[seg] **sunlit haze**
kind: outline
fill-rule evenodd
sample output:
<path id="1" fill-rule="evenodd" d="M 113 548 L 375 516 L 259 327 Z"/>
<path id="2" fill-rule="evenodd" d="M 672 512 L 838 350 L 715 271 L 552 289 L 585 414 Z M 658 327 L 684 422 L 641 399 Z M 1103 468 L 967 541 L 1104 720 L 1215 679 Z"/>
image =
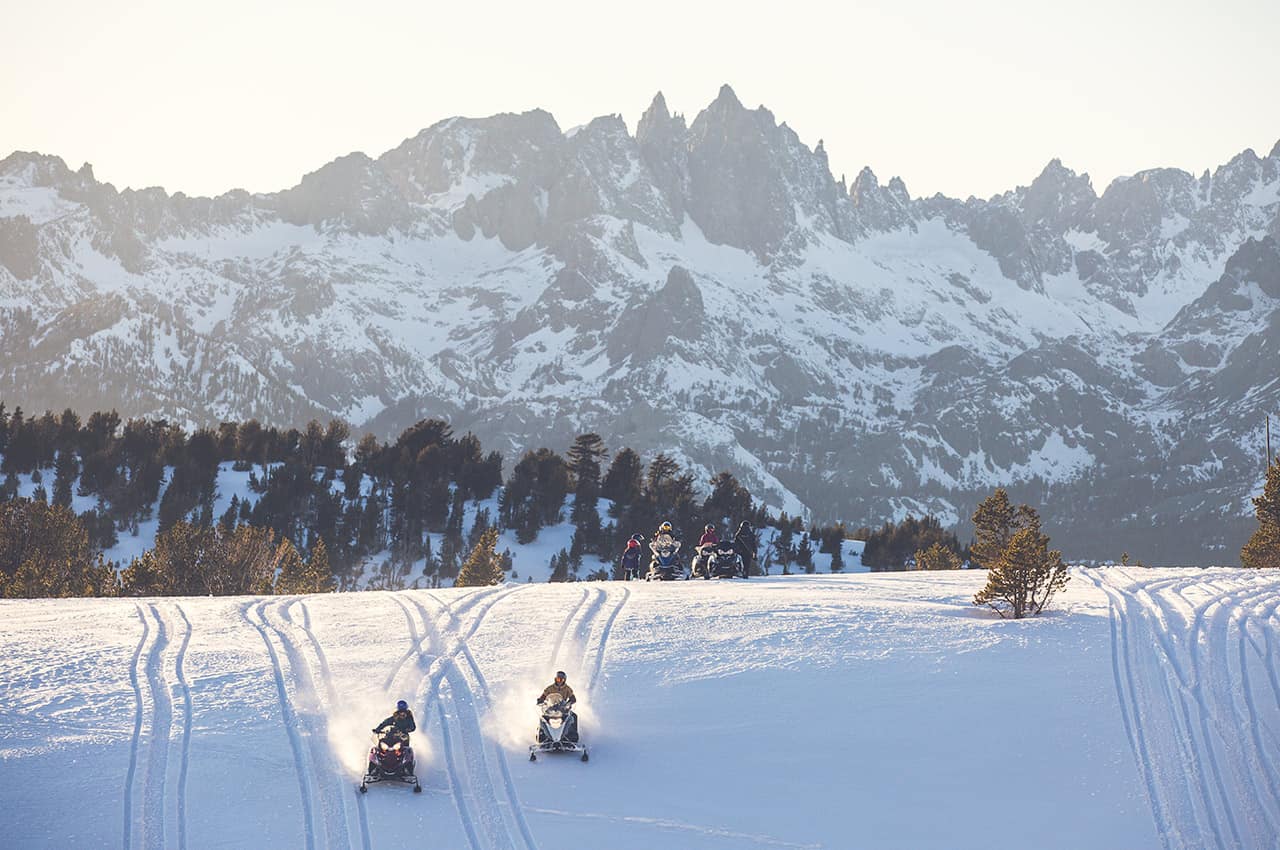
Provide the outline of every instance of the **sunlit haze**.
<path id="1" fill-rule="evenodd" d="M 190 194 L 216 194 L 236 187 L 268 192 L 294 185 L 302 175 L 353 149 L 376 155 L 444 117 L 546 108 L 565 130 L 600 114 L 621 113 L 631 128 L 658 89 L 690 121 L 727 81 L 747 106 L 765 105 L 811 146 L 823 138 L 836 177 L 870 165 L 882 180 L 901 174 L 913 195 L 986 196 L 1030 181 L 1053 156 L 1090 175 L 1099 192 L 1112 177 L 1159 165 L 1197 171 L 1220 164 L 1248 146 L 1265 155 L 1280 136 L 1274 84 L 1280 79 L 1280 2 L 1233 0 L 1209 7 L 1194 2 L 1025 2 L 693 3 L 662 0 L 645 4 L 326 2 L 73 2 L 6 4 L 6 47 L 0 57 L 0 157 L 15 149 L 60 155 L 74 168 L 91 161 L 98 177 L 122 188 L 156 185 Z"/>

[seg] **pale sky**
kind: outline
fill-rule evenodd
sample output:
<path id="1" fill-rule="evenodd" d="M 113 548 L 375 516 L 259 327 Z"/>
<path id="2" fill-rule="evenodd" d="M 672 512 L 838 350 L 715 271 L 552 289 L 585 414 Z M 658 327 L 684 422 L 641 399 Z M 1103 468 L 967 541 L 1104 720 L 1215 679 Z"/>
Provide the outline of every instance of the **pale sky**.
<path id="1" fill-rule="evenodd" d="M 811 147 L 824 138 L 835 176 L 870 165 L 883 182 L 900 174 L 913 195 L 987 196 L 1033 179 L 1051 157 L 1090 175 L 1099 192 L 1111 178 L 1154 166 L 1176 166 L 1198 173 L 1250 147 L 1264 156 L 1280 136 L 1280 0 L 1092 0 L 807 2 L 547 2 L 272 2 L 160 0 L 0 0 L 0 158 L 17 149 L 60 155 L 73 168 L 90 161 L 100 181 L 210 195 L 236 188 L 270 192 L 295 185 L 302 174 L 355 149 L 376 156 L 443 117 L 546 108 L 565 130 L 601 114 L 621 113 L 631 130 L 657 90 L 691 121 L 727 81 L 747 106 L 766 105 Z"/>

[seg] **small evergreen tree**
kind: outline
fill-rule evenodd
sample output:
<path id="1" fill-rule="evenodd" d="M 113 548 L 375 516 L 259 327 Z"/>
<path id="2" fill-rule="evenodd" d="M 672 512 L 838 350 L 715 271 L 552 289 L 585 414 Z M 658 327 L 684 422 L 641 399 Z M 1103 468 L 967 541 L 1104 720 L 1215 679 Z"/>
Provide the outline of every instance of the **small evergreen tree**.
<path id="1" fill-rule="evenodd" d="M 1004 487 L 998 489 L 979 505 L 972 518 L 975 528 L 975 537 L 971 552 L 972 561 L 984 568 L 990 568 L 1000 557 L 1016 533 L 1020 530 L 1034 526 L 1039 529 L 1039 518 L 1030 506 L 1022 505 L 1016 508 L 1012 504 Z"/>
<path id="2" fill-rule="evenodd" d="M 987 585 L 974 597 L 974 604 L 991 606 L 1003 618 L 1018 619 L 1041 612 L 1056 592 L 1062 590 L 1069 579 L 1067 567 L 1062 561 L 1060 551 L 1048 549 L 1049 538 L 1041 533 L 1038 523 L 1021 528 L 1016 532 L 1005 549 L 989 568 Z"/>
<path id="3" fill-rule="evenodd" d="M 1247 568 L 1280 568 L 1280 459 L 1270 465 L 1267 472 L 1263 493 L 1253 500 L 1259 526 L 1241 551 L 1241 564 Z"/>
<path id="4" fill-rule="evenodd" d="M 455 583 L 456 587 L 469 587 L 501 584 L 505 578 L 502 568 L 501 556 L 496 552 L 498 537 L 497 529 L 491 527 L 486 530 L 463 564 Z"/>
<path id="5" fill-rule="evenodd" d="M 914 556 L 917 570 L 953 570 L 960 569 L 961 563 L 960 556 L 950 548 L 940 543 L 935 543 L 927 549 L 917 550 Z"/>

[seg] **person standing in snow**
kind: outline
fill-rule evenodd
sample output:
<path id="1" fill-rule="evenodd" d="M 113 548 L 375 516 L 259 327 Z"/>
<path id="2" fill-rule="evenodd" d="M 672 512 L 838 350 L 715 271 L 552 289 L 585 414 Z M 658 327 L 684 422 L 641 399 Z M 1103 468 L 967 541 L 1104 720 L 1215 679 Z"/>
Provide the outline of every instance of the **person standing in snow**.
<path id="1" fill-rule="evenodd" d="M 749 521 L 741 522 L 733 539 L 733 545 L 743 562 L 743 578 L 749 578 L 755 568 L 758 544 L 753 527 Z"/>
<path id="2" fill-rule="evenodd" d="M 634 535 L 627 543 L 621 559 L 621 567 L 624 581 L 628 581 L 638 578 L 640 573 L 640 564 L 642 553 L 640 544 L 639 535 Z"/>

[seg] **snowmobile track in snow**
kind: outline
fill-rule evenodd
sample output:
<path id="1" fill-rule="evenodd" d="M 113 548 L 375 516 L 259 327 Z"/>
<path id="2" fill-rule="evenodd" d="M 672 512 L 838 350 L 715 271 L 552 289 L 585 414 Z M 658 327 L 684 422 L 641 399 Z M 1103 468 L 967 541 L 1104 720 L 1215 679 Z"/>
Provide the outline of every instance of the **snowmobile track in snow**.
<path id="1" fill-rule="evenodd" d="M 500 742 L 490 741 L 489 743 L 498 767 L 506 797 L 505 806 L 515 823 L 527 850 L 537 850 L 537 845 L 526 819 L 504 750 Z M 480 709 L 486 711 L 492 707 L 492 697 L 487 682 L 464 637 L 459 640 L 459 646 L 475 683 L 475 688 L 465 682 L 460 683 L 474 696 L 478 696 L 482 704 Z M 480 724 L 480 713 L 472 706 L 467 718 L 478 751 L 482 758 L 486 739 Z M 466 674 L 454 661 L 456 654 L 449 659 L 449 668 L 454 674 L 445 673 L 452 691 Z M 446 606 L 445 613 L 461 627 L 461 623 Z M 420 608 L 420 613 L 426 618 L 426 611 Z M 474 627 L 468 634 L 474 634 Z"/>
<path id="2" fill-rule="evenodd" d="M 273 623 L 269 616 L 264 620 L 281 641 L 295 684 L 295 699 L 302 710 L 295 715 L 301 720 L 318 810 L 322 816 L 327 848 L 350 848 L 351 842 L 347 806 L 350 801 L 345 792 L 342 771 L 335 763 L 328 745 L 328 726 L 327 713 L 337 704 L 328 672 L 328 664 L 318 640 L 310 630 L 305 604 L 297 599 L 287 599 L 275 604 L 273 614 L 281 623 Z M 299 631 L 311 647 L 316 660 L 311 662 L 295 634 Z M 303 605 L 304 621 L 300 627 L 290 613 L 294 605 Z M 324 690 L 323 697 L 316 683 L 316 671 Z"/>
<path id="3" fill-rule="evenodd" d="M 451 794 L 469 845 L 474 850 L 489 848 L 515 848 L 490 781 L 487 795 L 483 786 L 489 777 L 483 763 L 483 736 L 474 737 L 462 722 L 456 730 L 450 728 L 450 714 L 458 718 L 465 707 L 475 708 L 468 698 L 471 693 L 464 680 L 445 681 L 454 669 L 454 658 L 466 649 L 465 641 L 474 635 L 489 612 L 497 603 L 522 589 L 526 585 L 514 588 L 485 588 L 448 604 L 431 594 L 426 597 L 440 607 L 442 616 L 458 624 L 449 634 L 454 640 L 448 645 L 424 604 L 408 592 L 391 594 L 405 613 L 412 643 L 412 653 L 401 659 L 388 677 L 388 682 L 394 682 L 408 657 L 418 656 L 410 682 L 417 704 L 424 707 L 424 727 L 434 702 L 441 725 L 441 736 Z M 462 736 L 468 757 L 466 773 L 474 782 L 465 781 L 454 741 L 455 734 Z M 477 609 L 464 631 L 461 615 L 473 609 Z M 481 758 L 480 771 L 475 773 L 475 755 Z M 480 734 L 479 719 L 475 714 L 474 732 Z M 453 712 L 445 712 L 446 701 L 453 707 Z M 410 605 L 416 613 L 421 629 L 410 611 Z M 464 690 L 465 694 L 455 694 L 455 689 Z M 467 797 L 475 797 L 474 805 Z M 482 836 L 477 827 L 484 827 Z"/>
<path id="4" fill-rule="evenodd" d="M 174 607 L 183 624 L 184 632 L 174 663 L 177 682 L 183 696 L 182 735 L 177 800 L 178 850 L 187 850 L 187 784 L 190 760 L 190 749 L 193 721 L 193 709 L 191 689 L 185 675 L 185 658 L 192 634 L 192 627 L 190 621 L 181 606 L 175 603 Z"/>
<path id="5" fill-rule="evenodd" d="M 1167 850 L 1207 847 L 1230 848 L 1274 846 L 1280 823 L 1280 776 L 1270 758 L 1280 741 L 1280 687 L 1273 644 L 1280 598 L 1280 580 L 1265 574 L 1242 574 L 1236 571 L 1144 580 L 1120 568 L 1084 571 L 1084 575 L 1107 594 L 1110 603 L 1113 671 L 1127 737 L 1143 778 L 1158 832 Z M 1252 684 L 1257 670 L 1265 672 L 1275 705 L 1259 703 Z M 1251 623 L 1261 637 L 1251 634 Z"/>
<path id="6" fill-rule="evenodd" d="M 164 653 L 169 644 L 168 628 L 155 604 L 149 604 L 149 612 L 155 623 L 155 637 L 146 658 L 146 675 L 152 708 L 148 742 L 148 752 L 144 783 L 142 826 L 144 845 L 149 850 L 162 850 L 166 846 L 165 825 L 166 782 L 168 767 L 168 754 L 173 715 L 171 691 L 163 669 Z"/>
<path id="7" fill-rule="evenodd" d="M 527 585 L 494 595 L 467 627 L 452 607 L 433 598 L 445 620 L 455 624 L 449 632 L 452 642 L 433 666 L 427 689 L 437 696 L 450 781 L 460 816 L 468 819 L 468 837 L 481 842 L 475 847 L 516 848 L 522 844 L 529 850 L 537 849 L 526 820 L 505 757 L 498 743 L 491 744 L 501 781 L 495 783 L 486 754 L 486 737 L 481 726 L 479 702 L 489 703 L 488 687 L 466 641 L 477 631 L 484 616 L 500 600 L 510 597 Z M 444 648 L 445 642 L 431 615 L 419 601 L 409 598 L 432 640 Z M 457 660 L 461 655 L 476 682 L 474 688 Z M 515 831 L 508 824 L 508 817 L 514 822 Z M 455 733 L 461 750 L 458 756 Z M 443 710 L 447 703 L 453 711 Z M 465 768 L 465 778 L 459 763 Z M 473 797 L 469 804 L 465 796 Z"/>
<path id="8" fill-rule="evenodd" d="M 137 616 L 142 626 L 142 633 L 131 660 L 129 677 L 135 700 L 135 711 L 133 732 L 130 747 L 129 765 L 127 770 L 123 798 L 123 850 L 130 850 L 131 846 L 133 815 L 132 806 L 133 788 L 141 743 L 141 734 L 144 708 L 138 666 L 150 632 L 149 624 L 141 606 L 135 606 Z"/>
<path id="9" fill-rule="evenodd" d="M 290 744 L 302 807 L 304 846 L 309 850 L 316 848 L 316 829 L 314 821 L 313 794 L 304 756 L 305 747 L 300 736 L 298 720 L 289 697 L 280 660 L 270 637 L 264 611 L 268 600 L 255 603 L 246 603 L 241 610 L 242 615 L 258 632 L 264 643 L 271 666 L 273 678 L 282 715 L 283 723 Z"/>
<path id="10" fill-rule="evenodd" d="M 587 686 L 588 695 L 595 696 L 608 643 L 615 621 L 630 597 L 630 589 L 625 587 L 622 590 L 622 598 L 613 609 L 605 623 L 596 649 L 594 665 Z"/>
<path id="11" fill-rule="evenodd" d="M 137 604 L 136 611 L 143 628 L 130 668 L 130 680 L 135 696 L 134 728 L 124 795 L 124 816 L 122 846 L 128 850 L 138 841 L 144 848 L 162 848 L 170 846 L 167 829 L 169 808 L 176 807 L 178 847 L 186 847 L 185 785 L 191 730 L 191 699 L 183 667 L 191 629 L 185 614 L 177 607 L 182 623 L 182 637 L 174 662 L 178 686 L 183 693 L 182 746 L 176 801 L 168 795 L 169 751 L 174 720 L 173 686 L 165 669 L 165 655 L 171 643 L 169 624 L 156 603 L 147 603 L 146 607 Z M 134 787 L 138 780 L 138 767 L 141 762 L 143 768 L 136 812 Z M 142 686 L 143 679 L 147 685 L 145 697 Z"/>

